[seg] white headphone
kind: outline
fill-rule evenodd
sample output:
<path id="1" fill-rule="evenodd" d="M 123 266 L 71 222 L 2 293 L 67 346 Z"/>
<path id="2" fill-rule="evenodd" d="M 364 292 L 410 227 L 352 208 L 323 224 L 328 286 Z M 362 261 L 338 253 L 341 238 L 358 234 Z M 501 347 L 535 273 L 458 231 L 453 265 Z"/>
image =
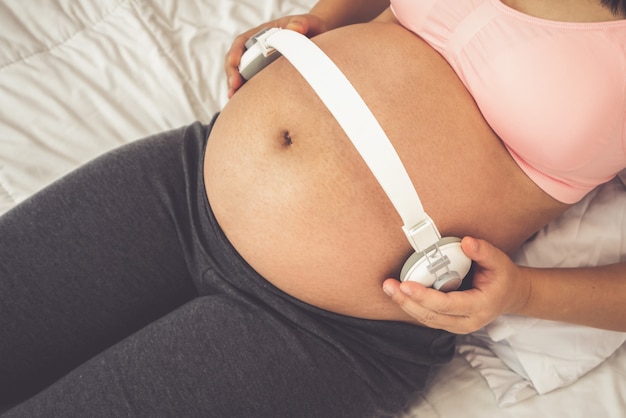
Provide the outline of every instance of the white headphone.
<path id="1" fill-rule="evenodd" d="M 239 71 L 247 80 L 282 54 L 302 75 L 336 119 L 376 178 L 401 217 L 404 224 L 402 228 L 409 242 L 416 252 L 406 261 L 400 275 L 400 281 L 414 281 L 442 291 L 451 291 L 458 288 L 471 267 L 471 261 L 461 249 L 460 239 L 455 237 L 442 237 L 433 221 L 425 212 L 418 195 L 400 159 L 388 138 L 372 113 L 350 82 L 324 52 L 305 36 L 294 31 L 273 28 L 265 29 L 254 36 L 246 44 L 247 50 L 242 56 Z"/>

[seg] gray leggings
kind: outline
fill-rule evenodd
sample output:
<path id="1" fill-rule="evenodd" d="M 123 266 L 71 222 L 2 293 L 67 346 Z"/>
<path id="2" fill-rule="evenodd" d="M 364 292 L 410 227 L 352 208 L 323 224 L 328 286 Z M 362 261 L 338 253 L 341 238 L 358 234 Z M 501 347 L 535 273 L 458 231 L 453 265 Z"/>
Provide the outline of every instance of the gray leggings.
<path id="1" fill-rule="evenodd" d="M 447 333 L 395 322 L 363 320 L 327 312 L 290 297 L 259 276 L 230 245 L 213 216 L 203 188 L 203 150 L 211 127 L 197 123 L 123 146 L 83 166 L 0 217 L 0 410 L 12 406 L 1 417 L 354 417 L 383 416 L 403 407 L 411 395 L 422 388 L 434 367 L 452 358 L 455 337 Z"/>

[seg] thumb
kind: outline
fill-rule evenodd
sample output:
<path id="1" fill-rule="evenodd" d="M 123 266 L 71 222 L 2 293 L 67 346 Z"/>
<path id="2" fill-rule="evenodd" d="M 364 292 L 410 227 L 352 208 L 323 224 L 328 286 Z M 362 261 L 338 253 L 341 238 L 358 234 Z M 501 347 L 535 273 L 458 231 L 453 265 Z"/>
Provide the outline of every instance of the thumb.
<path id="1" fill-rule="evenodd" d="M 464 237 L 461 244 L 463 250 L 466 255 L 481 266 L 490 270 L 494 269 L 501 264 L 501 258 L 505 254 L 489 243 L 489 242 L 471 237 Z"/>
<path id="2" fill-rule="evenodd" d="M 309 29 L 309 25 L 306 19 L 303 18 L 299 16 L 295 16 L 289 21 L 285 27 L 285 29 L 287 29 L 295 31 L 302 34 L 306 35 Z"/>

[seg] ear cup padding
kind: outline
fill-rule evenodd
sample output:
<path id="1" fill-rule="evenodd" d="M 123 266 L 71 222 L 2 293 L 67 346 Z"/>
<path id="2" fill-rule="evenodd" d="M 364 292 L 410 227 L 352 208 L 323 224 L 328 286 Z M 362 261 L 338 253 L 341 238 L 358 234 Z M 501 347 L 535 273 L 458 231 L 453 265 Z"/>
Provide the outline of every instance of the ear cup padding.
<path id="1" fill-rule="evenodd" d="M 427 287 L 434 287 L 439 290 L 446 291 L 455 290 L 469 271 L 471 266 L 471 260 L 464 253 L 461 248 L 461 239 L 454 237 L 444 237 L 435 244 L 439 247 L 439 251 L 448 258 L 449 262 L 448 266 L 449 274 L 443 269 L 438 273 L 429 271 L 429 262 L 427 254 L 432 254 L 434 245 L 421 252 L 412 254 L 405 263 L 401 271 L 400 278 L 401 281 L 415 281 Z"/>

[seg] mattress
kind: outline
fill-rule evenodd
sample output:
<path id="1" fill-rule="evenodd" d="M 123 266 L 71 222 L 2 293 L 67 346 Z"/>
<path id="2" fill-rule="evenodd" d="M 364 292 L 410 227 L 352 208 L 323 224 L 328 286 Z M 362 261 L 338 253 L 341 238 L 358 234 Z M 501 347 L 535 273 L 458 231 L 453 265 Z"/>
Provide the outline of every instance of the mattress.
<path id="1" fill-rule="evenodd" d="M 236 34 L 273 18 L 309 10 L 314 0 L 104 0 L 97 1 L 59 0 L 52 2 L 6 0 L 0 1 L 0 213 L 6 211 L 49 183 L 93 157 L 126 142 L 198 120 L 206 121 L 228 101 L 222 60 Z M 424 393 L 417 395 L 397 417 L 519 417 L 534 416 L 565 417 L 623 417 L 626 413 L 626 349 L 624 335 L 524 318 L 504 317 L 474 335 L 460 338 L 456 356 L 434 375 Z M 543 266 L 582 265 L 626 260 L 626 193 L 621 182 L 615 180 L 597 190 L 544 229 L 515 256 L 518 263 Z"/>

